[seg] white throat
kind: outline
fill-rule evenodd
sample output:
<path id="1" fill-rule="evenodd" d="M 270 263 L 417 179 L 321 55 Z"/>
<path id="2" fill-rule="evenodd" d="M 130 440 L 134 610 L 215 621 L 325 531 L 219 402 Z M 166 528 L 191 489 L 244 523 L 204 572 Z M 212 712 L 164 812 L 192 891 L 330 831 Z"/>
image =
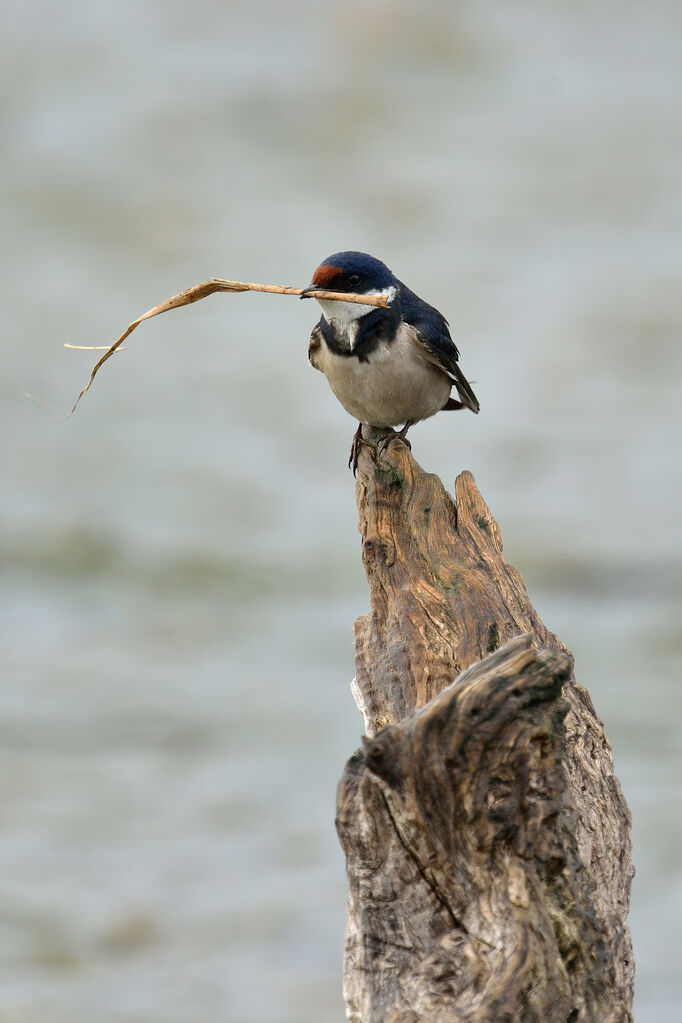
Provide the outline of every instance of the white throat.
<path id="1" fill-rule="evenodd" d="M 339 328 L 349 333 L 351 337 L 351 348 L 353 345 L 355 331 L 351 328 L 362 318 L 378 307 L 347 302 L 321 299 L 317 299 L 325 318 L 330 323 L 334 322 Z M 391 286 L 385 289 L 374 289 L 365 293 L 370 296 L 385 296 L 390 303 L 396 295 L 396 286 Z"/>

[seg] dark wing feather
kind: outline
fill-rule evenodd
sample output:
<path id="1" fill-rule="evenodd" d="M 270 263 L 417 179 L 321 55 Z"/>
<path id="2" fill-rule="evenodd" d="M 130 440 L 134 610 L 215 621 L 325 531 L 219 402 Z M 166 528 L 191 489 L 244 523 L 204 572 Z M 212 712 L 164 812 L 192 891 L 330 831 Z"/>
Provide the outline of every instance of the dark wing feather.
<path id="1" fill-rule="evenodd" d="M 313 329 L 311 335 L 308 350 L 308 357 L 313 368 L 319 369 L 316 357 L 323 343 L 323 337 L 321 327 L 321 321 L 319 321 Z"/>
<path id="2" fill-rule="evenodd" d="M 414 328 L 416 340 L 423 348 L 427 357 L 453 380 L 462 403 L 476 414 L 479 410 L 479 403 L 470 385 L 459 367 L 459 352 L 451 337 L 447 321 L 438 310 L 422 300 L 401 282 L 400 293 L 403 320 Z"/>

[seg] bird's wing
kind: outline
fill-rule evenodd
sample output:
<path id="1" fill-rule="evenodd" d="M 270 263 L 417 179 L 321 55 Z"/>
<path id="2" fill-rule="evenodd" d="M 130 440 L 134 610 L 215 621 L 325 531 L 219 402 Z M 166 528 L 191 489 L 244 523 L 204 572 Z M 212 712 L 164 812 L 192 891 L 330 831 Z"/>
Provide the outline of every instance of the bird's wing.
<path id="1" fill-rule="evenodd" d="M 308 357 L 310 362 L 313 367 L 319 370 L 320 366 L 318 365 L 317 354 L 320 350 L 323 343 L 323 337 L 321 327 L 321 321 L 319 321 L 313 329 L 311 333 L 308 349 Z"/>
<path id="2" fill-rule="evenodd" d="M 410 336 L 424 358 L 445 373 L 451 378 L 464 405 L 476 413 L 480 410 L 479 402 L 459 366 L 459 352 L 451 337 L 448 324 L 440 312 L 419 298 L 405 286 L 401 284 L 402 319 L 412 328 Z"/>

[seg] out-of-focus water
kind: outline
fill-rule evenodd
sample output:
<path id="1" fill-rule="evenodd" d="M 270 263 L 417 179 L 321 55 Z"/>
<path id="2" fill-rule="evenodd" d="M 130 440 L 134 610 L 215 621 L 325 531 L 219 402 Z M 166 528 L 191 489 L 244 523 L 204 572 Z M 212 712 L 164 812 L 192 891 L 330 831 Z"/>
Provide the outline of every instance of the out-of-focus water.
<path id="1" fill-rule="evenodd" d="M 316 315 L 311 303 L 260 295 L 219 296 L 144 324 L 105 369 L 70 422 L 21 396 L 24 390 L 66 409 L 88 376 L 93 354 L 64 351 L 61 344 L 109 344 L 135 315 L 180 289 L 212 275 L 303 285 L 323 256 L 342 248 L 368 249 L 449 316 L 482 414 L 437 417 L 413 431 L 416 458 L 447 481 L 471 468 L 502 529 L 508 558 L 522 571 L 539 612 L 576 654 L 578 675 L 603 717 L 633 816 L 636 866 L 631 922 L 637 960 L 637 1023 L 671 1023 L 679 1018 L 682 891 L 680 802 L 679 473 L 680 302 L 682 9 L 675 4 L 409 3 L 144 2 L 2 5 L 2 401 L 0 801 L 0 1022 L 322 1023 L 344 1018 L 340 987 L 345 888 L 344 865 L 333 828 L 335 785 L 363 727 L 348 690 L 353 668 L 351 621 L 368 606 L 358 549 L 353 481 L 345 465 L 353 424 L 306 362 L 307 335 Z"/>

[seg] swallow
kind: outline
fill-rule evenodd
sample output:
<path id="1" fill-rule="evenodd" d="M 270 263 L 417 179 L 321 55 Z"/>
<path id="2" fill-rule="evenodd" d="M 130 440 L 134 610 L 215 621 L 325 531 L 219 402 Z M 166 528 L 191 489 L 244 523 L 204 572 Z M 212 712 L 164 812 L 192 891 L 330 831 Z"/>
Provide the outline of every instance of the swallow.
<path id="1" fill-rule="evenodd" d="M 356 475 L 360 448 L 364 442 L 362 425 L 390 431 L 378 442 L 379 455 L 397 438 L 411 446 L 406 436 L 411 426 L 444 410 L 468 409 L 478 414 L 479 402 L 459 366 L 459 352 L 451 337 L 447 320 L 439 311 L 420 298 L 396 277 L 384 263 L 369 254 L 345 250 L 330 256 L 315 269 L 311 284 L 301 293 L 301 298 L 315 297 L 316 291 L 331 291 L 361 295 L 384 295 L 389 305 L 385 308 L 317 298 L 323 314 L 311 333 L 308 354 L 311 366 L 324 373 L 333 392 L 345 410 L 359 422 L 351 447 L 349 466 Z M 450 397 L 454 385 L 458 398 Z"/>

